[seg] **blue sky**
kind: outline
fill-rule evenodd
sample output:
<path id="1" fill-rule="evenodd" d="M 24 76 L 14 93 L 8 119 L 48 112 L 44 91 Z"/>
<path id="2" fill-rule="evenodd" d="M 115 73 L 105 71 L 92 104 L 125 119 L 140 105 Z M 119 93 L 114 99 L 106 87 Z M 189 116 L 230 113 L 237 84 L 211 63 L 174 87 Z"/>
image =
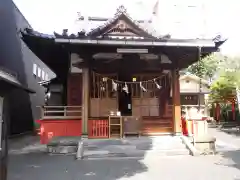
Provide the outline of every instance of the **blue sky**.
<path id="1" fill-rule="evenodd" d="M 174 32 L 184 36 L 188 34 L 194 35 L 199 34 L 199 31 L 206 31 L 205 33 L 212 37 L 215 34 L 222 34 L 223 36 L 228 38 L 228 40 L 222 48 L 222 52 L 225 54 L 235 56 L 239 54 L 240 56 L 240 49 L 238 43 L 240 39 L 240 26 L 237 24 L 239 15 L 238 16 L 238 11 L 240 8 L 240 0 L 182 0 L 160 0 L 158 12 L 161 22 L 165 22 L 165 24 L 159 23 L 158 28 L 162 30 L 166 27 L 172 31 L 175 30 Z M 119 1 L 115 0 L 70 0 L 66 1 L 60 0 L 14 0 L 15 3 L 35 30 L 43 33 L 52 34 L 53 31 L 60 32 L 65 28 L 76 31 L 76 24 L 77 12 L 79 12 L 85 16 L 98 16 L 109 17 L 113 16 L 118 6 L 122 4 L 126 6 L 129 14 L 138 19 L 151 18 L 151 13 L 156 0 L 123 0 Z M 199 7 L 187 13 L 186 6 L 195 6 Z M 181 26 L 168 22 L 182 21 L 183 18 L 185 23 L 181 23 Z"/>

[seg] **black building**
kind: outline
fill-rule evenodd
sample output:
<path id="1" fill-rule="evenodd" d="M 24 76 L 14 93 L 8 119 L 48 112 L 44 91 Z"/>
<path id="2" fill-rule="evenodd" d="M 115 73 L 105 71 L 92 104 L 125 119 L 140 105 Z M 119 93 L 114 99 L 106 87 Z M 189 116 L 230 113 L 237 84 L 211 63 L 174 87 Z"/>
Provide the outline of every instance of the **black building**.
<path id="1" fill-rule="evenodd" d="M 35 55 L 21 39 L 21 30 L 32 27 L 30 25 L 19 10 L 11 0 L 12 4 L 8 9 L 13 9 L 14 12 L 6 12 L 4 17 L 0 17 L 1 22 L 7 25 L 1 28 L 0 29 L 1 33 L 8 34 L 3 32 L 7 31 L 8 24 L 10 24 L 16 28 L 18 33 L 16 33 L 18 44 L 11 42 L 17 42 L 12 40 L 12 38 L 16 38 L 9 35 L 4 36 L 6 43 L 6 47 L 2 47 L 1 46 L 2 50 L 8 51 L 12 56 L 16 56 L 9 59 L 0 59 L 0 67 L 3 67 L 15 73 L 20 83 L 36 92 L 35 94 L 29 94 L 21 89 L 17 89 L 11 92 L 9 101 L 10 107 L 10 123 L 9 134 L 12 135 L 23 133 L 34 130 L 34 121 L 40 118 L 40 109 L 36 106 L 40 106 L 44 104 L 44 100 L 45 88 L 39 85 L 39 82 L 43 81 L 47 81 L 55 77 L 55 74 Z M 2 5 L 7 6 L 6 3 Z M 10 47 L 14 47 L 13 49 L 9 48 Z"/>

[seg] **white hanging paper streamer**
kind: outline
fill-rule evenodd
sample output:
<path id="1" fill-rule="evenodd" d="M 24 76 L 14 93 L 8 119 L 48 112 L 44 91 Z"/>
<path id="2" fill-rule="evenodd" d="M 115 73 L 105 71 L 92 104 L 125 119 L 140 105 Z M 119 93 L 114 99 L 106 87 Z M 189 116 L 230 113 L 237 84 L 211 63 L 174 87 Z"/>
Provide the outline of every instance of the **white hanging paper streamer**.
<path id="1" fill-rule="evenodd" d="M 171 86 L 170 93 L 170 97 L 172 97 L 172 84 Z"/>
<path id="2" fill-rule="evenodd" d="M 140 87 L 145 93 L 147 91 L 146 88 L 143 87 L 142 82 L 140 82 Z"/>
<path id="3" fill-rule="evenodd" d="M 125 85 L 122 90 L 126 92 L 128 94 L 129 93 L 127 84 L 125 82 Z"/>
<path id="4" fill-rule="evenodd" d="M 160 89 L 163 87 L 159 85 L 156 81 L 156 79 L 154 79 L 154 82 L 157 88 Z"/>
<path id="5" fill-rule="evenodd" d="M 118 84 L 113 81 L 115 80 L 112 80 L 112 89 L 113 91 L 117 91 Z"/>

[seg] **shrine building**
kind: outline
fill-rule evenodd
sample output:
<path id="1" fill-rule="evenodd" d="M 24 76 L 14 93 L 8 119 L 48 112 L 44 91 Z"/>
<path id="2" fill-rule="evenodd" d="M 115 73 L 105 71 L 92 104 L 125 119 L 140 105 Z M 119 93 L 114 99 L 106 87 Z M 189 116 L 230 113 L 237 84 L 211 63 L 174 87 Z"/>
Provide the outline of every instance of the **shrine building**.
<path id="1" fill-rule="evenodd" d="M 131 127 L 141 135 L 151 135 L 172 134 L 177 135 L 182 133 L 181 120 L 180 86 L 179 83 L 179 71 L 198 61 L 201 58 L 217 51 L 219 47 L 224 41 L 218 37 L 210 39 L 187 39 L 171 38 L 171 35 L 159 35 L 154 29 L 147 26 L 132 19 L 123 6 L 117 9 L 116 15 L 98 27 L 88 32 L 79 30 L 78 34 L 68 34 L 66 29 L 62 34 L 54 33 L 54 36 L 49 36 L 36 32 L 31 29 L 27 29 L 22 33 L 22 37 L 25 42 L 36 55 L 56 73 L 57 78 L 50 83 L 51 97 L 47 106 L 43 107 L 42 119 L 40 121 L 43 125 L 40 133 L 45 134 L 47 139 L 56 136 L 86 136 L 89 138 L 109 138 L 119 134 L 124 134 L 125 130 L 131 132 Z M 112 128 L 109 120 L 109 116 L 118 116 L 122 118 L 123 122 L 117 123 L 115 128 Z M 117 125 L 123 123 L 122 127 Z"/>

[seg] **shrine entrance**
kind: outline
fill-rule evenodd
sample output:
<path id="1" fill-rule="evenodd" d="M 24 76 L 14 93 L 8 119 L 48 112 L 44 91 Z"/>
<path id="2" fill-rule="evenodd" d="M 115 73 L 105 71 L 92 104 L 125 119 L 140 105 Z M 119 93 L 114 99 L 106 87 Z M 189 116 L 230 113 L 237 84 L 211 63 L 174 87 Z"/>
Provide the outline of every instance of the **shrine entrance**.
<path id="1" fill-rule="evenodd" d="M 132 116 L 132 95 L 131 88 L 129 88 L 127 83 L 125 84 L 121 84 L 118 89 L 118 109 L 121 113 L 122 116 Z M 119 73 L 119 77 L 118 75 L 120 81 L 124 81 L 127 82 L 131 81 L 131 77 L 129 73 L 124 73 L 124 71 L 123 71 Z"/>

